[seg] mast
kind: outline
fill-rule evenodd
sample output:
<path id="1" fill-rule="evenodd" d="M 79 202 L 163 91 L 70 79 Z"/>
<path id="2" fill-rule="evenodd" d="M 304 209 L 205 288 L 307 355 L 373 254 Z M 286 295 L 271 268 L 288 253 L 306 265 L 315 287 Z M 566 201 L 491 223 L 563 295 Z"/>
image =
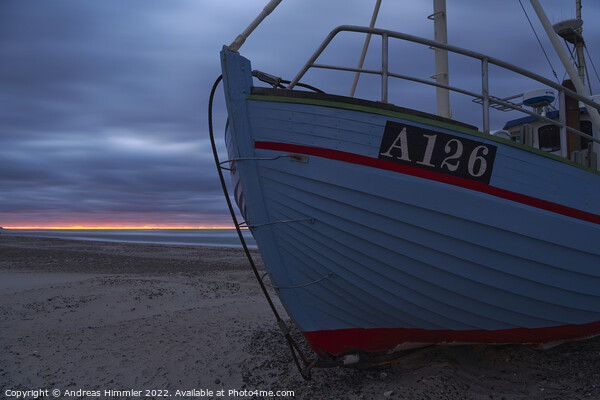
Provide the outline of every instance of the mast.
<path id="1" fill-rule="evenodd" d="M 585 82 L 585 72 L 584 49 L 584 45 L 583 34 L 582 33 L 583 29 L 581 26 L 578 30 L 579 37 L 575 44 L 577 59 L 578 73 L 580 78 L 582 82 Z M 576 16 L 577 20 L 582 21 L 581 9 L 582 5 L 581 4 L 581 0 L 576 0 Z"/>
<path id="2" fill-rule="evenodd" d="M 591 100 L 591 97 L 579 75 L 571 63 L 569 56 L 560 42 L 548 18 L 538 0 L 529 0 L 533 7 L 553 46 L 571 79 L 578 94 Z M 595 140 L 592 148 L 597 155 L 600 151 L 600 146 L 598 142 L 600 139 L 600 115 L 597 109 L 584 103 L 593 125 L 593 135 Z M 596 168 L 600 170 L 600 157 L 598 157 Z"/>
<path id="3" fill-rule="evenodd" d="M 433 0 L 433 14 L 427 18 L 434 20 L 434 40 L 443 43 L 447 43 L 446 3 L 446 0 Z M 435 60 L 436 72 L 433 76 L 438 84 L 449 86 L 448 61 L 448 54 L 446 50 L 435 48 Z M 446 89 L 438 87 L 436 90 L 437 108 L 437 115 L 443 117 L 450 118 L 449 91 Z"/>

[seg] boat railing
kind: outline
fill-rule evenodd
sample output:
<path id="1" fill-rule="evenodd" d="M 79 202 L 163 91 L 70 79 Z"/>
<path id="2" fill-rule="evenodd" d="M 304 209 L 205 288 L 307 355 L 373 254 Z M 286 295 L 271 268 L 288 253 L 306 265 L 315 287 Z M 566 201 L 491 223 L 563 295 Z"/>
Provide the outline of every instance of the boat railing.
<path id="1" fill-rule="evenodd" d="M 566 96 L 574 98 L 588 105 L 600 110 L 600 105 L 585 97 L 551 80 L 517 66 L 484 54 L 439 42 L 403 33 L 382 29 L 348 25 L 341 25 L 331 31 L 326 38 L 287 87 L 293 89 L 310 68 L 317 68 L 380 75 L 381 79 L 381 102 L 388 103 L 388 78 L 397 78 L 445 89 L 469 96 L 482 105 L 482 131 L 490 134 L 490 108 L 506 110 L 516 110 L 533 116 L 540 120 L 560 127 L 561 133 L 561 155 L 567 159 L 567 131 L 600 144 L 599 140 L 590 135 L 568 126 L 566 122 Z M 390 72 L 388 67 L 390 38 L 402 40 L 419 44 L 433 48 L 438 48 L 481 61 L 481 89 L 480 93 L 411 76 Z M 502 98 L 490 95 L 489 84 L 489 65 L 494 65 L 531 79 L 556 90 L 559 94 L 559 116 L 558 121 L 546 117 L 513 102 L 508 101 L 518 96 Z M 357 68 L 315 63 L 319 57 L 335 37 L 342 32 L 355 32 L 380 36 L 382 40 L 381 69 L 377 70 L 373 69 Z"/>

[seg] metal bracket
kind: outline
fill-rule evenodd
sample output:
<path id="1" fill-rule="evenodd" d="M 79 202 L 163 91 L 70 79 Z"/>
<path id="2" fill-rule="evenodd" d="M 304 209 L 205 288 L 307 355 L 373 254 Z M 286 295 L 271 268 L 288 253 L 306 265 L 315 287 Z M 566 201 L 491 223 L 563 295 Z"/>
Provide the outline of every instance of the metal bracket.
<path id="1" fill-rule="evenodd" d="M 428 16 L 427 15 L 427 19 L 432 20 L 434 20 L 438 15 L 442 15 L 446 14 L 442 11 L 438 11 L 438 12 L 431 14 Z"/>
<path id="2" fill-rule="evenodd" d="M 448 76 L 448 73 L 446 72 L 443 72 L 435 74 L 429 77 L 432 79 L 437 79 L 439 77 L 444 77 Z"/>
<path id="3" fill-rule="evenodd" d="M 235 167 L 228 168 L 223 166 L 223 164 L 228 163 L 234 163 L 240 161 L 248 161 L 252 160 L 257 161 L 270 161 L 277 160 L 281 158 L 289 158 L 293 161 L 302 162 L 308 162 L 308 156 L 300 154 L 285 154 L 270 158 L 238 158 L 226 160 L 219 163 L 220 168 L 226 170 L 232 171 Z"/>
<path id="4" fill-rule="evenodd" d="M 273 88 L 277 88 L 281 86 L 282 82 L 282 78 L 269 74 L 263 72 L 258 70 L 252 70 L 252 75 L 261 81 L 270 84 Z"/>

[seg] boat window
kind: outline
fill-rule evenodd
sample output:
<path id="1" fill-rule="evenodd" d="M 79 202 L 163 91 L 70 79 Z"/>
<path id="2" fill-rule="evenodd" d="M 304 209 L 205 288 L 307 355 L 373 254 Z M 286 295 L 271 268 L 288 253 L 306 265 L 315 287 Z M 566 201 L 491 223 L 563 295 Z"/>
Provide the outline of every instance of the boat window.
<path id="1" fill-rule="evenodd" d="M 560 150 L 560 128 L 555 125 L 546 125 L 539 128 L 538 133 L 539 144 L 539 148 L 545 151 L 552 152 Z"/>
<path id="2" fill-rule="evenodd" d="M 521 143 L 521 135 L 520 131 L 510 131 L 511 140 L 514 142 Z"/>
<path id="3" fill-rule="evenodd" d="M 592 125 L 591 121 L 580 121 L 580 131 L 589 135 L 593 135 L 592 130 Z M 584 149 L 588 149 L 592 141 L 588 139 L 581 137 L 581 149 L 586 150 Z"/>

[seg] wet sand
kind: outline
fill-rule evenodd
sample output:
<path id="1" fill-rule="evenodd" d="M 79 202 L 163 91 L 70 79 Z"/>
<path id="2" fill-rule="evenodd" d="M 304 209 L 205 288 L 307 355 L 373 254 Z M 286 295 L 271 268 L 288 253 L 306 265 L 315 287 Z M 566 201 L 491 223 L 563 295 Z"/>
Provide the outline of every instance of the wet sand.
<path id="1" fill-rule="evenodd" d="M 0 398 L 13 398 L 16 390 L 48 389 L 51 399 L 53 389 L 76 391 L 74 396 L 60 398 L 141 398 L 147 394 L 155 398 L 167 393 L 175 398 L 206 399 L 284 398 L 309 399 L 600 399 L 600 338 L 565 344 L 543 351 L 521 346 L 487 346 L 481 345 L 426 348 L 407 355 L 395 364 L 366 370 L 333 368 L 313 370 L 313 379 L 305 382 L 296 370 L 274 320 L 241 250 L 224 248 L 95 242 L 9 236 L 2 234 L 0 240 Z M 294 391 L 294 396 L 252 396 L 255 390 Z M 139 396 L 118 393 L 106 396 L 104 390 L 141 391 Z M 90 391 L 87 396 L 76 390 Z M 229 390 L 239 391 L 229 397 Z"/>

